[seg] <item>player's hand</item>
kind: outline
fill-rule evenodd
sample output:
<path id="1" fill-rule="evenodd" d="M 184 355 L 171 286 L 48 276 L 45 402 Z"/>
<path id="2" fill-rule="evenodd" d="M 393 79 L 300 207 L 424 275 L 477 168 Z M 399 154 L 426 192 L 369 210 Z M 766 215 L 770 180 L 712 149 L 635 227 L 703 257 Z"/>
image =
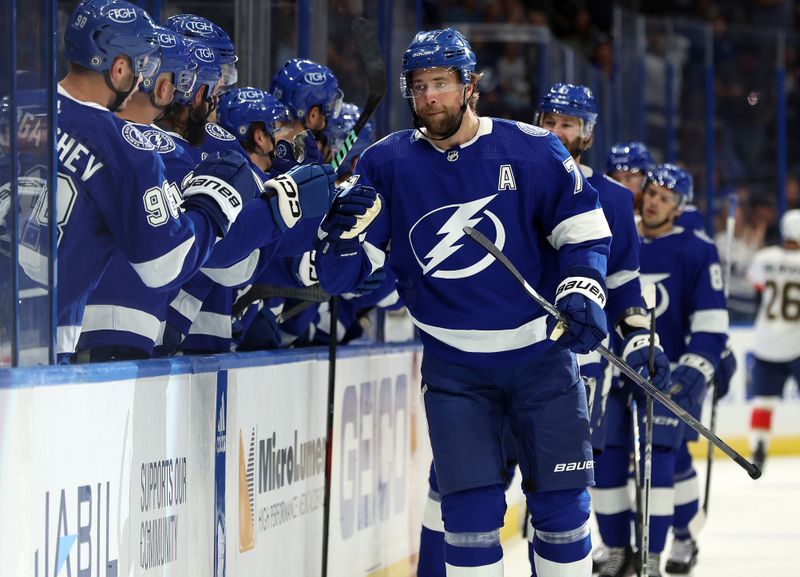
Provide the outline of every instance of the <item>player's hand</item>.
<path id="1" fill-rule="evenodd" d="M 183 207 L 187 210 L 195 209 L 205 213 L 213 220 L 217 227 L 219 236 L 223 236 L 240 213 L 244 199 L 251 199 L 262 193 L 261 184 L 253 172 L 247 160 L 237 151 L 230 151 L 223 154 L 210 155 L 196 166 L 193 173 L 182 194 L 184 200 Z"/>
<path id="2" fill-rule="evenodd" d="M 336 174 L 329 164 L 306 164 L 299 165 L 285 173 L 267 181 L 264 186 L 267 190 L 266 195 L 271 206 L 274 220 L 277 225 L 282 231 L 286 231 L 302 219 L 317 218 L 323 216 L 329 208 L 335 189 Z"/>
<path id="3" fill-rule="evenodd" d="M 373 187 L 354 184 L 346 184 L 338 189 L 332 205 L 320 226 L 318 237 L 318 248 L 323 254 L 327 254 L 330 250 L 335 250 L 343 256 L 342 251 L 347 252 L 352 250 L 353 246 L 359 243 L 358 237 L 379 214 L 382 206 L 381 199 Z"/>
<path id="4" fill-rule="evenodd" d="M 547 332 L 550 338 L 577 354 L 585 354 L 595 349 L 607 335 L 607 321 L 602 306 L 605 302 L 606 294 L 604 283 L 597 272 L 587 267 L 575 267 L 559 285 L 557 289 L 555 306 L 569 319 L 569 326 L 563 331 L 563 325 L 552 315 L 547 317 Z"/>
<path id="5" fill-rule="evenodd" d="M 322 155 L 312 131 L 306 130 L 294 136 L 293 141 L 280 140 L 276 143 L 272 168 L 275 173 L 281 174 L 300 164 L 317 163 L 323 163 Z"/>
<path id="6" fill-rule="evenodd" d="M 647 380 L 651 377 L 649 368 L 650 335 L 647 329 L 639 329 L 629 333 L 622 344 L 622 359 Z M 662 392 L 667 393 L 671 389 L 670 370 L 670 363 L 660 344 L 659 338 L 656 333 L 655 338 L 654 361 L 655 373 L 652 377 L 652 384 Z"/>
<path id="7" fill-rule="evenodd" d="M 719 364 L 715 373 L 714 378 L 716 385 L 716 390 L 715 394 L 718 399 L 723 398 L 729 391 L 731 379 L 737 369 L 737 361 L 731 349 L 726 349 L 721 356 Z"/>
<path id="8" fill-rule="evenodd" d="M 365 279 L 352 291 L 348 295 L 352 295 L 354 297 L 362 297 L 378 289 L 386 278 L 386 274 L 384 269 L 377 269 Z M 346 294 L 345 298 L 349 298 Z"/>
<path id="9" fill-rule="evenodd" d="M 707 387 L 715 373 L 713 363 L 697 353 L 685 353 L 679 360 L 679 366 L 672 371 L 670 393 L 675 401 L 686 406 L 700 406 L 704 399 Z"/>

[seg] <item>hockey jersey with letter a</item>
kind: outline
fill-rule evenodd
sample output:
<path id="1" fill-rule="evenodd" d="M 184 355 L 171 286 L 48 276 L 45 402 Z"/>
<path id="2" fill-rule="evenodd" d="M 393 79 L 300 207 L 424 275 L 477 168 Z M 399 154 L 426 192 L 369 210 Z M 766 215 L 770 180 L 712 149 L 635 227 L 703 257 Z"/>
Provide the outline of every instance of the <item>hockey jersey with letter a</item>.
<path id="1" fill-rule="evenodd" d="M 415 130 L 398 131 L 369 147 L 360 158 L 354 178 L 360 184 L 373 185 L 383 198 L 383 209 L 367 230 L 365 241 L 354 254 L 317 251 L 317 274 L 324 289 L 337 294 L 351 292 L 367 275 L 384 265 L 387 258 L 398 280 L 397 286 L 429 354 L 448 361 L 471 366 L 513 366 L 553 345 L 546 337 L 546 314 L 492 256 L 466 237 L 462 229 L 466 224 L 482 232 L 508 256 L 532 286 L 552 302 L 557 284 L 574 267 L 591 267 L 604 276 L 611 234 L 594 190 L 586 181 L 575 162 L 555 136 L 542 129 L 523 123 L 483 117 L 473 140 L 444 151 Z"/>
<path id="2" fill-rule="evenodd" d="M 58 353 L 72 353 L 78 339 L 86 301 L 103 273 L 115 248 L 121 251 L 146 286 L 166 289 L 178 286 L 192 274 L 207 257 L 216 240 L 215 230 L 209 218 L 198 211 L 180 212 L 172 199 L 163 163 L 151 142 L 133 125 L 118 118 L 105 108 L 96 104 L 75 100 L 59 85 L 57 146 L 58 162 L 57 214 L 58 236 Z M 46 195 L 42 195 L 39 209 L 24 227 L 20 250 L 21 261 L 30 277 L 46 284 L 48 223 Z"/>

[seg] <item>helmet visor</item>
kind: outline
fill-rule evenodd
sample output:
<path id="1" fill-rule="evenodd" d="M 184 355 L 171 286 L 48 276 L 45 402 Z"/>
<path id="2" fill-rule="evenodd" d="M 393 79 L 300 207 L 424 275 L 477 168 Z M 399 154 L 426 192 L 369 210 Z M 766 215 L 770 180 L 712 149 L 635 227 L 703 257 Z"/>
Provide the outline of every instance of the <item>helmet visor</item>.
<path id="1" fill-rule="evenodd" d="M 342 90 L 337 88 L 334 98 L 330 100 L 327 104 L 325 108 L 326 116 L 333 118 L 338 118 L 342 108 L 343 100 L 344 96 Z"/>
<path id="2" fill-rule="evenodd" d="M 160 55 L 158 51 L 153 52 L 138 56 L 134 60 L 134 73 L 136 76 L 140 75 L 146 79 L 153 79 L 158 72 L 160 65 Z"/>
<path id="3" fill-rule="evenodd" d="M 197 79 L 197 74 L 196 70 L 182 70 L 173 74 L 173 82 L 176 88 L 176 92 L 189 93 L 193 90 Z"/>
<path id="4" fill-rule="evenodd" d="M 401 76 L 400 83 L 401 90 L 405 98 L 415 98 L 427 95 L 435 96 L 461 90 L 465 87 L 460 81 L 459 74 L 450 74 L 455 68 L 446 68 L 437 67 L 433 68 L 418 69 Z M 415 74 L 415 72 L 429 73 L 427 74 Z"/>
<path id="5" fill-rule="evenodd" d="M 234 62 L 230 62 L 221 65 L 222 75 L 222 85 L 226 87 L 234 85 L 238 79 L 238 71 L 236 66 Z"/>

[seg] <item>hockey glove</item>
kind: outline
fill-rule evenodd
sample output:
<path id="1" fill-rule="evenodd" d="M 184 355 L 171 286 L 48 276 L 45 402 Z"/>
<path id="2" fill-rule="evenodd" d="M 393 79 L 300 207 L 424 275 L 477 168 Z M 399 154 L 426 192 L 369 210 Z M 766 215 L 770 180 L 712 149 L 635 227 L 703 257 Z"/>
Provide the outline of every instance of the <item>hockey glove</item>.
<path id="1" fill-rule="evenodd" d="M 218 236 L 223 236 L 241 211 L 243 200 L 259 195 L 262 191 L 260 183 L 250 167 L 248 161 L 238 152 L 230 151 L 223 154 L 211 155 L 199 163 L 193 171 L 193 175 L 183 192 L 183 209 L 188 210 L 198 210 L 208 215 L 217 227 Z"/>
<path id="2" fill-rule="evenodd" d="M 333 204 L 322 222 L 318 231 L 319 247 L 323 254 L 328 254 L 332 249 L 341 256 L 349 256 L 356 253 L 355 249 L 360 242 L 358 237 L 378 215 L 382 206 L 380 197 L 373 187 L 354 184 L 346 184 L 338 189 Z"/>
<path id="3" fill-rule="evenodd" d="M 369 294 L 381 287 L 382 283 L 387 278 L 384 269 L 377 269 L 359 284 L 352 292 L 344 296 L 347 298 L 352 295 L 352 297 L 361 297 Z"/>
<path id="4" fill-rule="evenodd" d="M 622 359 L 647 380 L 651 377 L 649 368 L 650 335 L 647 329 L 640 329 L 629 333 L 622 345 Z M 655 340 L 654 361 L 655 373 L 652 377 L 652 384 L 662 392 L 667 393 L 671 388 L 670 373 L 670 363 L 660 344 L 659 338 L 656 333 Z"/>
<path id="5" fill-rule="evenodd" d="M 723 398 L 729 391 L 731 379 L 737 369 L 737 361 L 731 349 L 726 349 L 721 356 L 719 365 L 715 373 L 714 377 L 716 385 L 716 395 L 717 399 Z"/>
<path id="6" fill-rule="evenodd" d="M 265 195 L 270 203 L 274 220 L 277 225 L 282 231 L 286 231 L 302 219 L 317 218 L 323 216 L 329 208 L 332 197 L 335 191 L 336 174 L 329 164 L 308 164 L 297 166 L 286 173 L 271 179 L 264 184 L 267 191 Z"/>
<path id="7" fill-rule="evenodd" d="M 714 375 L 715 371 L 713 363 L 702 356 L 694 353 L 686 353 L 679 358 L 679 366 L 672 371 L 670 394 L 676 402 L 685 407 L 700 406 L 704 398 L 707 387 Z"/>
<path id="8" fill-rule="evenodd" d="M 286 140 L 280 140 L 276 143 L 272 169 L 273 173 L 282 174 L 299 164 L 310 163 L 323 163 L 322 155 L 312 131 L 307 130 L 295 135 L 291 142 Z"/>
<path id="9" fill-rule="evenodd" d="M 569 320 L 569 327 L 559 335 L 557 319 L 551 315 L 547 318 L 547 334 L 562 346 L 577 354 L 585 354 L 595 349 L 607 335 L 607 321 L 603 308 L 606 298 L 606 293 L 603 281 L 597 271 L 588 267 L 574 267 L 557 288 L 555 305 Z"/>

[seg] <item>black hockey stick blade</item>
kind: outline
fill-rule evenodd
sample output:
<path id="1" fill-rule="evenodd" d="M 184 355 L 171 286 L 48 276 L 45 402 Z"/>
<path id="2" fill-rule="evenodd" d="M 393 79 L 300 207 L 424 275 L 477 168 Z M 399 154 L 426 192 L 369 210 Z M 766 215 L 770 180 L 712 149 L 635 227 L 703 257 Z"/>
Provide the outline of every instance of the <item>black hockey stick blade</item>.
<path id="1" fill-rule="evenodd" d="M 748 461 L 725 442 L 707 428 L 689 413 L 644 378 L 623 360 L 601 344 L 596 351 L 635 383 L 644 389 L 650 396 L 655 398 L 695 431 L 701 435 L 727 455 L 745 470 L 751 478 L 756 479 L 760 478 L 762 473 L 756 465 Z M 480 245 L 497 259 L 515 278 L 523 287 L 529 295 L 534 300 L 549 313 L 557 318 L 565 326 L 569 327 L 569 320 L 556 307 L 541 296 L 524 278 L 509 259 L 487 238 L 483 234 L 466 225 L 463 230 L 469 238 Z"/>
<path id="2" fill-rule="evenodd" d="M 335 171 L 341 164 L 356 141 L 358 136 L 372 116 L 387 91 L 387 84 L 385 67 L 377 37 L 373 28 L 369 21 L 361 17 L 355 17 L 351 23 L 351 31 L 366 72 L 368 85 L 368 97 L 361 114 L 353 127 L 346 136 L 343 144 L 335 155 L 331 164 Z"/>

